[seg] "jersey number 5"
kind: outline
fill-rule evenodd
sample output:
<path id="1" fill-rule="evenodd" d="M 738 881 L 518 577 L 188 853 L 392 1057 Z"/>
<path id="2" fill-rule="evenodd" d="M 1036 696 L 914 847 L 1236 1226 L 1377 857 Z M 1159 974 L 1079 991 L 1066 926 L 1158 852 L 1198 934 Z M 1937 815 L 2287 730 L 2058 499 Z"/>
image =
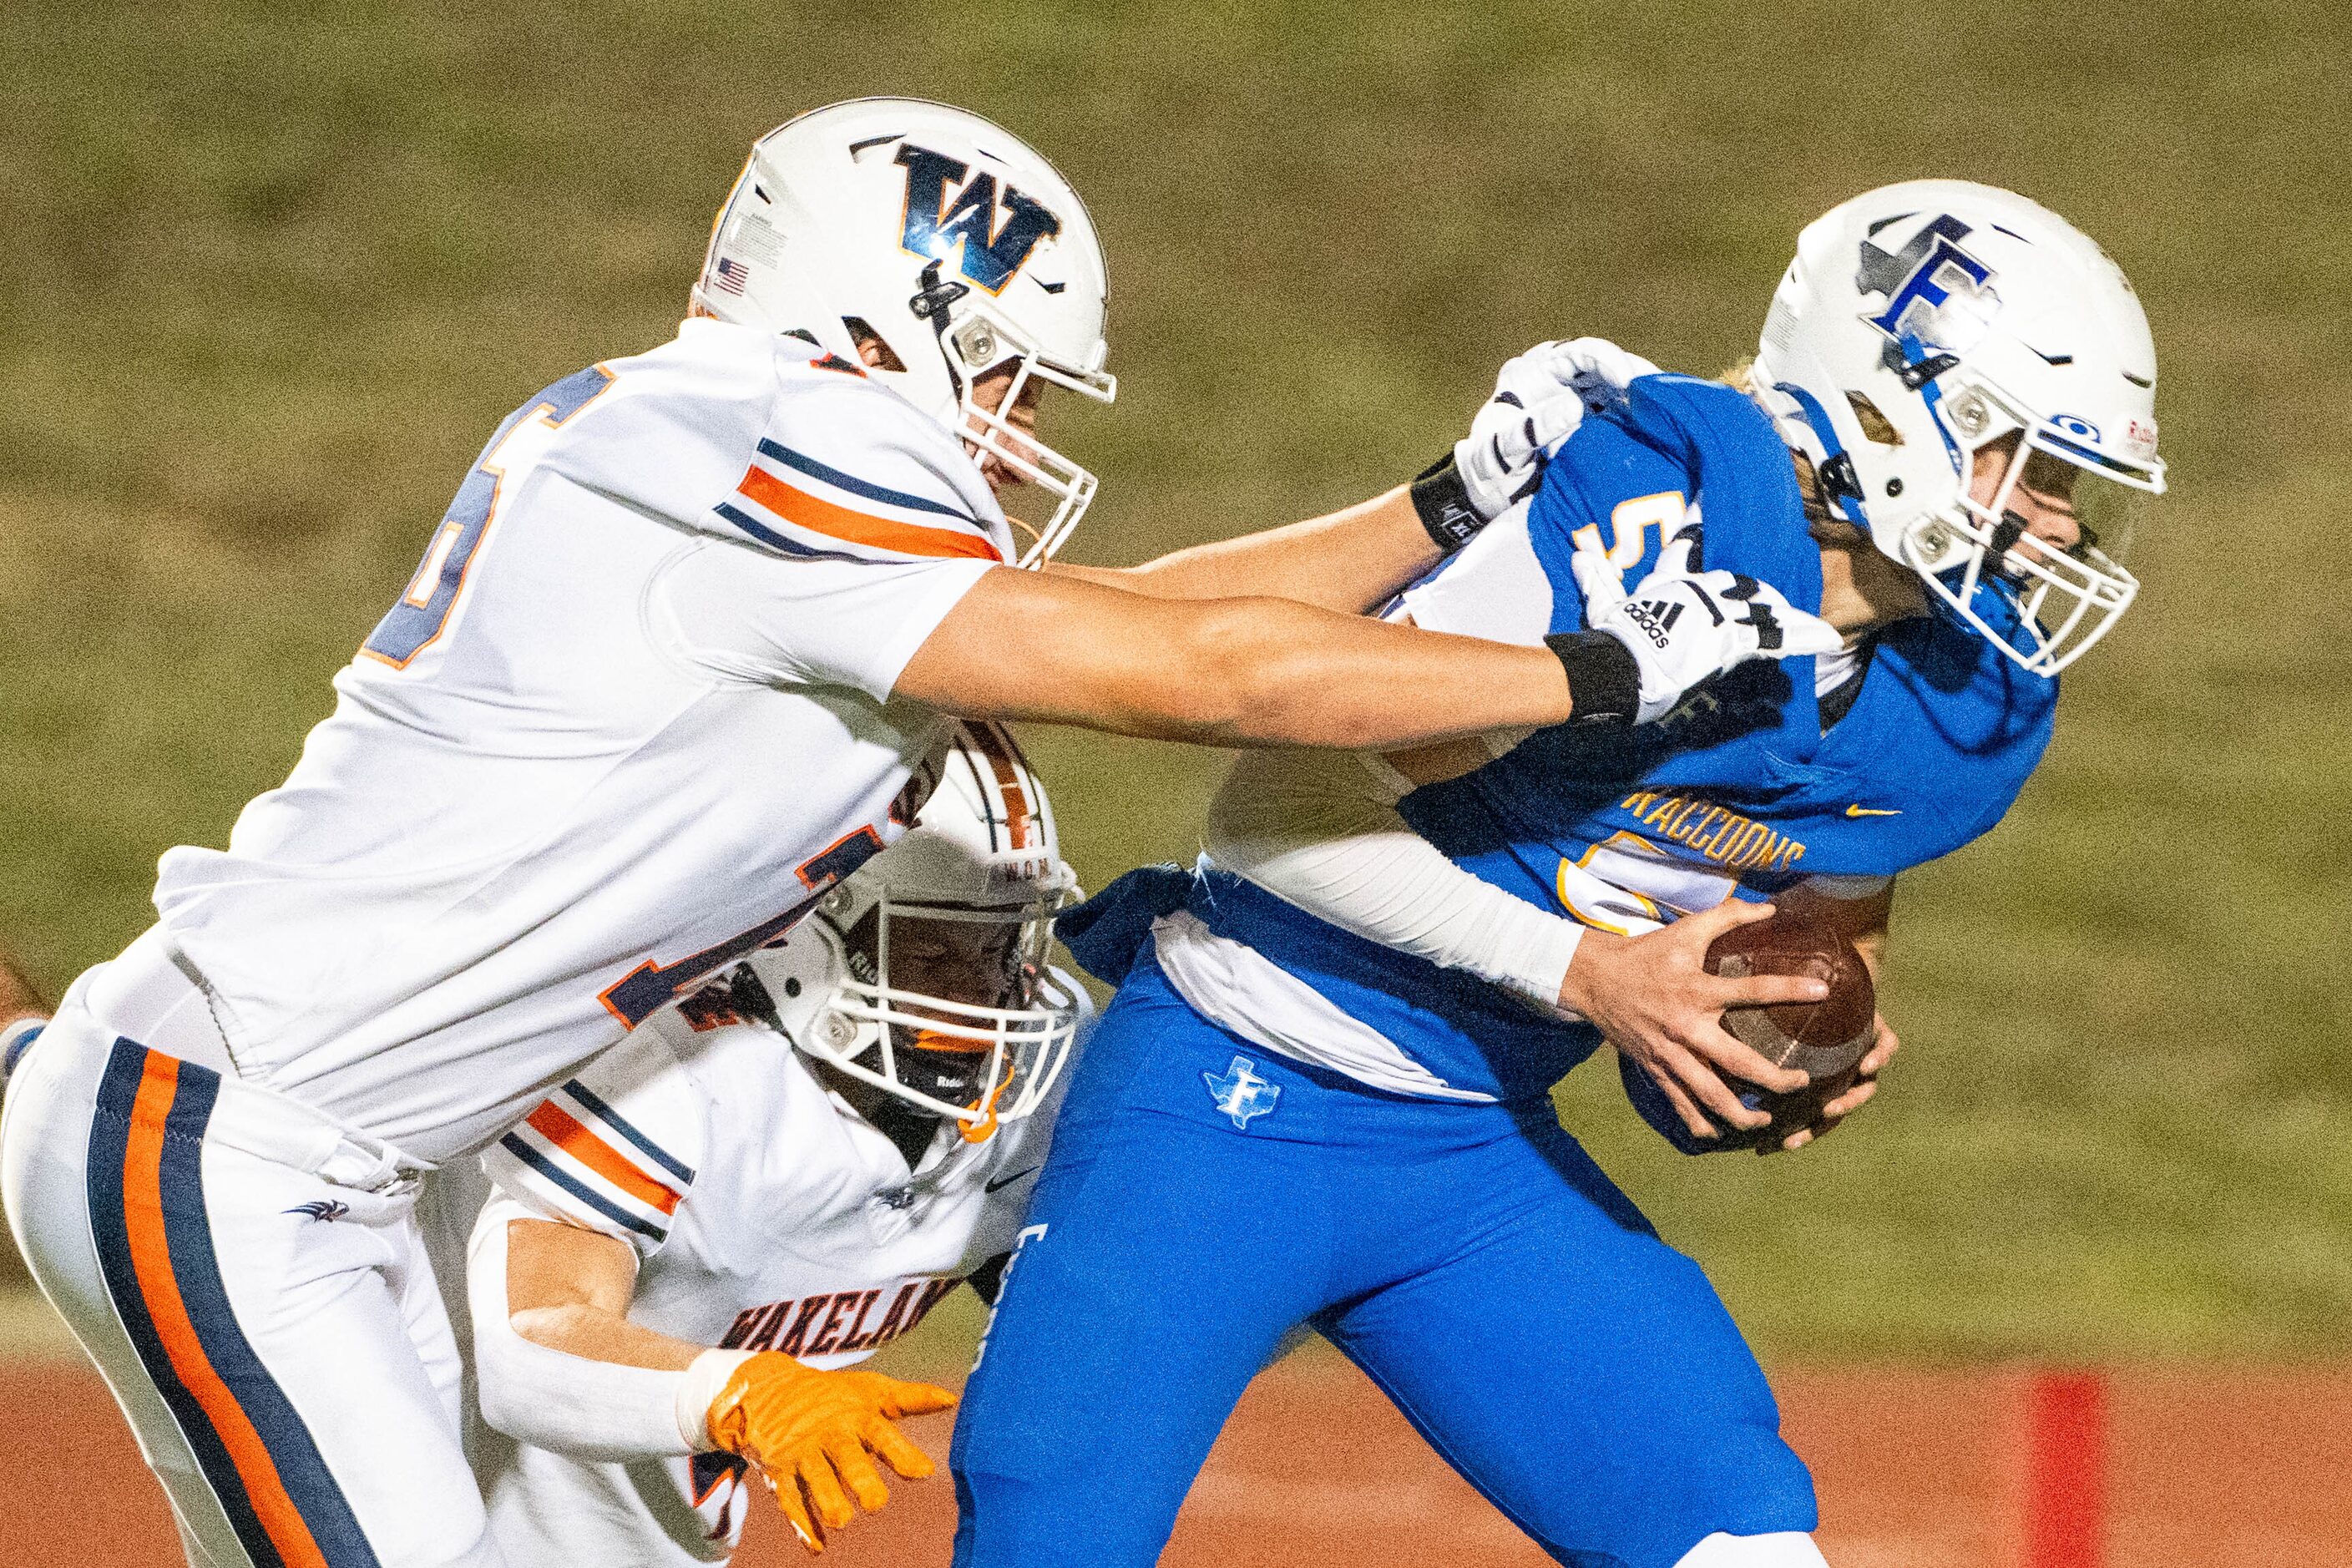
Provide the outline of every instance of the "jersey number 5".
<path id="1" fill-rule="evenodd" d="M 1609 561 L 1621 574 L 1633 569 L 1647 554 L 1649 531 L 1654 527 L 1662 545 L 1680 529 L 1687 512 L 1684 496 L 1676 490 L 1632 498 L 1616 505 L 1609 521 L 1612 537 L 1605 552 Z M 1601 550 L 1598 524 L 1587 524 L 1576 530 L 1571 541 L 1578 549 Z"/>
<path id="2" fill-rule="evenodd" d="M 549 386 L 499 426 L 459 489 L 407 588 L 362 647 L 361 655 L 402 669 L 440 636 L 462 590 L 468 569 L 498 512 L 504 477 L 537 459 L 547 437 L 612 384 L 613 373 L 593 365 Z"/>

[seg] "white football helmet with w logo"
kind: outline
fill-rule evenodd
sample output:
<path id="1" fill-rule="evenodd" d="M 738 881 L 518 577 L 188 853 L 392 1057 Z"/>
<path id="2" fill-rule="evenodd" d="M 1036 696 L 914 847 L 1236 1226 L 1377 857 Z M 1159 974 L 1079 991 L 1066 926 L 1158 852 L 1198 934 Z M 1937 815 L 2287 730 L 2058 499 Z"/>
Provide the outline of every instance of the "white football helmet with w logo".
<path id="1" fill-rule="evenodd" d="M 1868 531 L 1879 550 L 1916 570 L 1940 601 L 2028 669 L 2053 676 L 2095 643 L 2134 601 L 2138 583 L 2120 563 L 2136 504 L 2165 489 L 2154 408 L 2156 355 L 2146 317 L 2123 272 L 2089 238 L 2054 214 L 2013 193 L 1965 181 L 1921 180 L 1882 188 L 1845 203 L 1805 228 L 1763 328 L 1754 382 L 1790 441 L 1811 458 L 1832 511 Z M 2064 475 L 2082 542 L 2070 551 L 2035 546 L 2009 504 L 2037 455 L 2042 471 Z M 2002 480 L 1988 501 L 1971 496 L 1970 480 L 1979 449 L 2014 443 Z"/>
<path id="2" fill-rule="evenodd" d="M 812 919 L 748 961 L 771 1019 L 804 1052 L 937 1115 L 956 1119 L 975 1139 L 1040 1107 L 1068 1058 L 1081 1004 L 1047 966 L 1055 913 L 1078 891 L 1075 873 L 1060 858 L 1052 812 L 1042 784 L 1008 733 L 994 723 L 956 722 L 949 744 L 919 770 L 902 801 L 920 803 L 907 834 L 842 882 Z"/>
<path id="3" fill-rule="evenodd" d="M 814 335 L 821 345 L 856 362 L 859 338 L 877 337 L 888 352 L 877 377 L 961 434 L 977 460 L 992 458 L 1055 498 L 1055 510 L 1022 554 L 1021 565 L 1038 566 L 1060 547 L 1093 500 L 1096 476 L 1013 426 L 1007 418 L 1034 380 L 1109 403 L 1117 382 L 1106 370 L 1107 268 L 1094 226 L 1076 194 L 1043 156 L 1002 128 L 966 111 L 920 100 L 877 98 L 845 101 L 803 114 L 759 140 L 716 222 L 692 302 L 699 314 Z M 994 410 L 980 406 L 971 393 L 981 377 L 1010 365 L 1013 384 Z"/>

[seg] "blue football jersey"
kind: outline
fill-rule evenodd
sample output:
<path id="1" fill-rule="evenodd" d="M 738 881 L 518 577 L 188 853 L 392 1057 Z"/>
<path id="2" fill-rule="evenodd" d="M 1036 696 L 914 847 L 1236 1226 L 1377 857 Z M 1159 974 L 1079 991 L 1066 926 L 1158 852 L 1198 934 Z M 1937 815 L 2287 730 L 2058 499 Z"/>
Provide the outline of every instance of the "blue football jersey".
<path id="1" fill-rule="evenodd" d="M 1872 641 L 1853 706 L 1823 733 L 1811 658 L 1755 662 L 1705 684 L 1660 722 L 1621 730 L 1561 727 L 1539 732 L 1472 773 L 1409 795 L 1400 809 L 1413 827 L 1468 870 L 1518 897 L 1604 930 L 1638 931 L 1735 897 L 1762 900 L 1810 876 L 1885 877 L 1949 852 L 1986 831 L 2003 815 L 2046 748 L 2055 711 L 2056 682 L 2021 670 L 1969 628 L 1939 615 L 1897 623 Z M 1588 420 L 1549 465 L 1526 520 L 1527 543 L 1550 590 L 1549 632 L 1581 629 L 1583 605 L 1569 566 L 1579 535 L 1591 530 L 1634 584 L 1679 529 L 1698 529 L 1700 563 L 1766 579 L 1803 609 L 1819 611 L 1822 573 L 1786 447 L 1766 416 L 1744 395 L 1720 384 L 1659 374 L 1636 381 L 1621 407 Z M 1213 931 L 1250 945 L 1382 1034 L 1452 1086 L 1516 1098 L 1540 1093 L 1601 1044 L 1596 1030 L 1544 1017 L 1487 984 L 1346 933 L 1244 882 L 1214 877 L 1195 889 L 1191 905 Z M 2018 612 L 2005 596 L 1987 589 L 1980 607 L 2013 620 Z"/>

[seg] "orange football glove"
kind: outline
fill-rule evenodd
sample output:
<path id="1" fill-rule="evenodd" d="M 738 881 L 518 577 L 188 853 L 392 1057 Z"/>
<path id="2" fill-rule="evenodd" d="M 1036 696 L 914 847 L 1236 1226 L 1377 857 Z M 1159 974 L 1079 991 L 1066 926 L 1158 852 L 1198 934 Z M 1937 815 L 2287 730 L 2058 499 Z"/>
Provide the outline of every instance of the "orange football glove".
<path id="1" fill-rule="evenodd" d="M 898 1416 L 946 1410 L 956 1397 L 945 1389 L 859 1370 L 818 1371 L 782 1352 L 764 1352 L 748 1358 L 733 1372 L 709 1410 L 708 1429 L 715 1446 L 743 1458 L 761 1471 L 806 1547 L 814 1553 L 824 1549 L 826 1530 L 848 1525 L 860 1507 L 871 1513 L 886 1505 L 889 1493 L 870 1455 L 880 1455 L 901 1478 L 922 1479 L 933 1474 L 933 1462 L 891 1423 Z"/>

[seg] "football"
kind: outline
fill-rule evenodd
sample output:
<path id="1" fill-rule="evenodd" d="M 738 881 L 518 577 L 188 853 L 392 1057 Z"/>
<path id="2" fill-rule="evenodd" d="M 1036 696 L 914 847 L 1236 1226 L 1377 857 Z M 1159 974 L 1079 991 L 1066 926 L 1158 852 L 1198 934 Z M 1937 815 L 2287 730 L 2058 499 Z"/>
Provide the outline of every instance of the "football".
<path id="1" fill-rule="evenodd" d="M 1820 1002 L 1728 1009 L 1724 1015 L 1725 1029 L 1776 1065 L 1807 1071 L 1812 1082 L 1790 1095 L 1774 1094 L 1755 1085 L 1734 1083 L 1744 1103 L 1771 1111 L 1772 1122 L 1753 1131 L 1725 1128 L 1722 1147 L 1772 1147 L 1817 1119 L 1821 1107 L 1851 1086 L 1874 1036 L 1875 990 L 1867 967 L 1853 943 L 1829 923 L 1815 917 L 1777 914 L 1771 919 L 1738 927 L 1717 939 L 1708 951 L 1706 966 L 1709 973 L 1735 979 L 1759 974 L 1818 976 L 1829 984 L 1829 994 Z"/>

